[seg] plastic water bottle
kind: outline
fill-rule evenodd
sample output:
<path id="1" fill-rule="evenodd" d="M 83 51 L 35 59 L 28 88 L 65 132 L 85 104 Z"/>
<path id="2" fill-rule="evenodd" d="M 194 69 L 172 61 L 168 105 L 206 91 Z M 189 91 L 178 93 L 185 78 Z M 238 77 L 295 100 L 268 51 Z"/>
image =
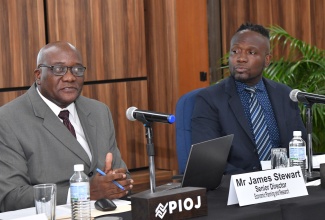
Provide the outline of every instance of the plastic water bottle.
<path id="1" fill-rule="evenodd" d="M 307 182 L 306 163 L 306 145 L 305 141 L 301 138 L 302 134 L 301 131 L 294 131 L 293 134 L 293 139 L 290 141 L 289 146 L 289 154 L 290 166 L 300 166 L 305 182 Z"/>
<path id="2" fill-rule="evenodd" d="M 74 166 L 74 173 L 70 179 L 70 186 L 71 202 L 72 220 L 90 220 L 91 218 L 90 201 L 90 192 L 89 179 L 87 175 L 83 172 L 84 170 L 84 165 L 82 164 L 77 164 L 75 165 Z"/>

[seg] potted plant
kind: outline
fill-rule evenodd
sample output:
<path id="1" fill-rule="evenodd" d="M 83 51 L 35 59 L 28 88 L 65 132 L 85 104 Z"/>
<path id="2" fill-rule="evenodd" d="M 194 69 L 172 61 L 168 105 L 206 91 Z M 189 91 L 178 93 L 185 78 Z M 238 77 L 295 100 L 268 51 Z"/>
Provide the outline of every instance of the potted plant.
<path id="1" fill-rule="evenodd" d="M 264 76 L 268 78 L 285 84 L 294 89 L 298 89 L 303 92 L 313 93 L 323 95 L 325 95 L 325 50 L 320 49 L 294 37 L 289 34 L 282 28 L 278 26 L 269 26 L 270 34 L 271 46 L 277 53 L 275 54 L 269 67 L 265 69 Z M 325 152 L 325 113 L 324 105 L 320 104 L 313 104 L 312 109 L 313 121 L 312 119 L 313 127 L 313 148 L 314 152 Z M 299 105 L 303 119 L 306 120 L 305 115 L 306 108 L 301 102 Z"/>

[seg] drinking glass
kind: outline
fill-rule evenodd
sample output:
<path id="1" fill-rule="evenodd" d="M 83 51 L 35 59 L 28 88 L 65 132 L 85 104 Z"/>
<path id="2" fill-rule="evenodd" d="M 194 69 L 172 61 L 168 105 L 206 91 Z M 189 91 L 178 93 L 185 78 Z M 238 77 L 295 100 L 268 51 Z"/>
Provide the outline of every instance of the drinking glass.
<path id="1" fill-rule="evenodd" d="M 33 186 L 34 190 L 34 198 L 36 210 L 37 215 L 38 214 L 45 213 L 48 219 L 51 220 L 55 220 L 56 199 L 56 192 L 57 194 L 56 188 L 56 184 L 52 184 L 48 183 L 49 184 L 41 184 L 35 185 Z"/>
<path id="2" fill-rule="evenodd" d="M 287 149 L 285 148 L 272 148 L 271 151 L 271 168 L 274 169 L 288 167 L 288 162 Z"/>

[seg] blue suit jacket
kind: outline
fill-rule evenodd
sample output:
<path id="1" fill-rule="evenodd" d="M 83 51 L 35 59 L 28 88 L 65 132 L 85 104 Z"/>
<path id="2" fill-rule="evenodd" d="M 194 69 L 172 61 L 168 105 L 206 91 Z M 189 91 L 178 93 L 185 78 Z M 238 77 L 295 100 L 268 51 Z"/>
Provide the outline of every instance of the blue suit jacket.
<path id="1" fill-rule="evenodd" d="M 196 96 L 195 105 L 192 116 L 192 144 L 196 143 L 230 134 L 234 134 L 233 143 L 228 158 L 228 162 L 225 173 L 237 173 L 261 170 L 261 167 L 257 152 L 255 143 L 251 132 L 249 123 L 245 115 L 241 101 L 236 89 L 234 78 L 230 76 L 215 85 L 205 88 Z M 293 131 L 298 130 L 302 131 L 303 137 L 306 141 L 306 130 L 301 118 L 300 111 L 297 103 L 293 102 L 289 97 L 289 93 L 291 92 L 291 88 L 285 85 L 263 78 L 275 116 L 279 130 L 281 147 L 286 147 L 288 150 L 288 145 L 293 136 Z"/>

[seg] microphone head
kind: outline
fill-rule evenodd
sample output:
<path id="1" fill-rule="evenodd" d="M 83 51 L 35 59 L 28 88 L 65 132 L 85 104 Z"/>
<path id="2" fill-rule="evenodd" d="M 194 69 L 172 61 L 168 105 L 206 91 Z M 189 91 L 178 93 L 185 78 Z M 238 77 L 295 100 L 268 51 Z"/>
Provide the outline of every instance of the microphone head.
<path id="1" fill-rule="evenodd" d="M 301 93 L 301 91 L 297 89 L 293 89 L 290 93 L 289 96 L 292 101 L 297 102 L 298 102 L 298 100 L 297 96 L 300 91 Z"/>
<path id="2" fill-rule="evenodd" d="M 136 119 L 133 114 L 134 112 L 137 108 L 133 106 L 131 107 L 129 107 L 126 112 L 126 116 L 128 120 L 133 121 L 137 120 Z"/>

